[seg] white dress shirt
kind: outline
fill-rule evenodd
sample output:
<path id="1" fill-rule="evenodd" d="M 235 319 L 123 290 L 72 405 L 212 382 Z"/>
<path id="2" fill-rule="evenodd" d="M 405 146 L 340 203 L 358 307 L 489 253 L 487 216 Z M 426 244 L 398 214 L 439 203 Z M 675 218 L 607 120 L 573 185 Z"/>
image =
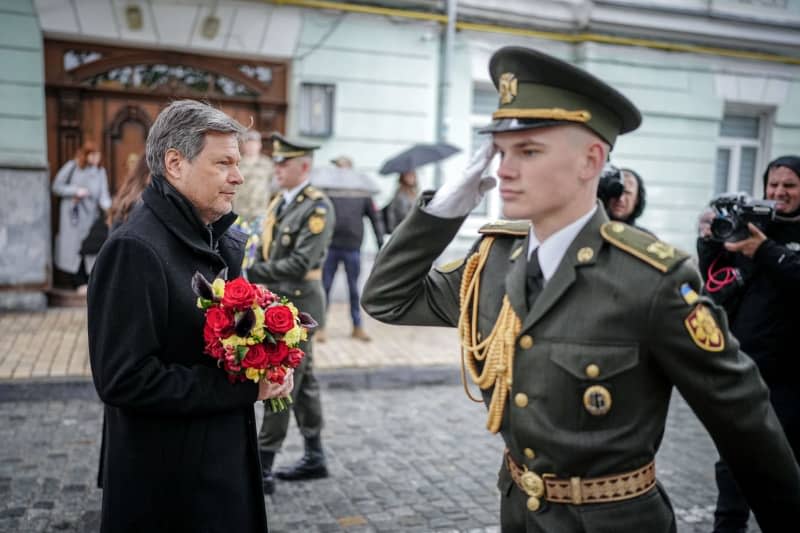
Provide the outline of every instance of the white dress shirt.
<path id="1" fill-rule="evenodd" d="M 289 190 L 283 191 L 284 206 L 289 206 L 294 199 L 302 190 L 305 187 L 309 184 L 310 179 L 307 179 L 297 186 Z"/>
<path id="2" fill-rule="evenodd" d="M 528 260 L 535 250 L 539 247 L 538 259 L 545 283 L 550 279 L 556 270 L 567 250 L 574 240 L 580 231 L 594 214 L 597 209 L 596 203 L 590 211 L 573 222 L 559 230 L 547 238 L 544 242 L 540 242 L 536 237 L 533 226 L 529 231 L 529 235 Z"/>

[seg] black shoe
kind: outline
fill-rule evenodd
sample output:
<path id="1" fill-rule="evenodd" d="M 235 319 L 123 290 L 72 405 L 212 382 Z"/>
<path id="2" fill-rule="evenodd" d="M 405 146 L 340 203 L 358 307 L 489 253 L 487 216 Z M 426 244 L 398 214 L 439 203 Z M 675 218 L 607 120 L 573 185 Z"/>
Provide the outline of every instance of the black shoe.
<path id="1" fill-rule="evenodd" d="M 294 465 L 290 467 L 281 469 L 275 472 L 275 477 L 282 480 L 290 481 L 316 479 L 328 477 L 328 471 L 323 457 L 317 456 L 313 456 L 307 453 Z"/>

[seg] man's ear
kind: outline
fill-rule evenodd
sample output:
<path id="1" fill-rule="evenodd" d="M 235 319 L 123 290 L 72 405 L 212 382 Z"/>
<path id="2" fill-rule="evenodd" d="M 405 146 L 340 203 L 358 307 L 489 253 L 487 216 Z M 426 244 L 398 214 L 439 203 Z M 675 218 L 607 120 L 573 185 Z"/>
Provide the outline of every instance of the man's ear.
<path id="1" fill-rule="evenodd" d="M 594 179 L 600 175 L 605 165 L 608 156 L 609 148 L 605 143 L 598 138 L 594 138 L 586 147 L 583 171 L 581 173 L 581 179 L 586 180 Z"/>
<path id="2" fill-rule="evenodd" d="M 173 148 L 169 148 L 165 154 L 164 159 L 164 165 L 166 176 L 164 177 L 172 181 L 180 181 L 182 174 L 181 169 L 185 159 L 179 151 Z"/>

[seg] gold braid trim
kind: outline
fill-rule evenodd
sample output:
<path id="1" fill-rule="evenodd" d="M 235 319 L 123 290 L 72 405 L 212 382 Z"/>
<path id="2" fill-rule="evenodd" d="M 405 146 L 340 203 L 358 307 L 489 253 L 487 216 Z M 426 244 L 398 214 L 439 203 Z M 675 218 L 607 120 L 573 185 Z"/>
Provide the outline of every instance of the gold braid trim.
<path id="1" fill-rule="evenodd" d="M 530 118 L 541 119 L 560 120 L 584 123 L 588 122 L 592 116 L 590 112 L 586 110 L 567 110 L 560 108 L 536 108 L 530 109 L 508 108 L 495 111 L 492 116 L 493 119 L 514 118 Z"/>
<path id="2" fill-rule="evenodd" d="M 488 412 L 487 429 L 496 434 L 500 429 L 505 408 L 513 378 L 513 363 L 516 339 L 520 334 L 522 327 L 520 319 L 511 306 L 508 295 L 504 295 L 502 305 L 496 322 L 491 332 L 483 341 L 479 341 L 477 323 L 480 288 L 480 275 L 488 258 L 495 237 L 489 236 L 483 239 L 477 252 L 470 257 L 465 267 L 460 288 L 460 313 L 458 327 L 461 340 L 462 366 L 462 381 L 467 395 L 472 401 L 481 402 L 470 394 L 466 382 L 465 369 L 469 370 L 470 377 L 480 389 L 486 390 L 494 386 Z M 479 361 L 484 361 L 482 370 L 478 371 Z"/>
<path id="3" fill-rule="evenodd" d="M 267 216 L 264 223 L 262 233 L 262 256 L 264 261 L 268 261 L 269 251 L 273 238 L 274 227 L 277 219 L 276 207 L 283 197 L 280 192 L 270 203 L 267 209 Z"/>

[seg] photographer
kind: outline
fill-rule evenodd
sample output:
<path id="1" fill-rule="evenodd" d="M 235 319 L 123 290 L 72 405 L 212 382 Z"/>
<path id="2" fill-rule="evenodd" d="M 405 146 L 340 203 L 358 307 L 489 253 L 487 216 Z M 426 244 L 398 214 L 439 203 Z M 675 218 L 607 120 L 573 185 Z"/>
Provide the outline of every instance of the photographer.
<path id="1" fill-rule="evenodd" d="M 727 310 L 731 330 L 741 343 L 741 349 L 753 358 L 770 390 L 771 401 L 796 456 L 800 458 L 800 388 L 797 383 L 800 367 L 793 329 L 796 325 L 796 308 L 800 291 L 800 157 L 784 156 L 770 162 L 764 175 L 765 198 L 776 202 L 774 219 L 765 224 L 763 231 L 753 223 L 747 223 L 748 236 L 741 240 L 721 239 L 718 231 L 712 231 L 713 212 L 707 211 L 701 215 L 697 245 L 701 272 L 706 280 L 705 291 Z M 715 533 L 747 531 L 749 509 L 726 464 L 720 460 L 715 466 L 719 493 L 715 515 Z"/>
<path id="2" fill-rule="evenodd" d="M 604 171 L 598 189 L 598 196 L 601 200 L 610 219 L 620 221 L 647 232 L 652 233 L 645 229 L 636 225 L 635 221 L 641 216 L 646 204 L 646 191 L 641 176 L 631 169 L 626 168 L 618 169 L 609 163 Z"/>

